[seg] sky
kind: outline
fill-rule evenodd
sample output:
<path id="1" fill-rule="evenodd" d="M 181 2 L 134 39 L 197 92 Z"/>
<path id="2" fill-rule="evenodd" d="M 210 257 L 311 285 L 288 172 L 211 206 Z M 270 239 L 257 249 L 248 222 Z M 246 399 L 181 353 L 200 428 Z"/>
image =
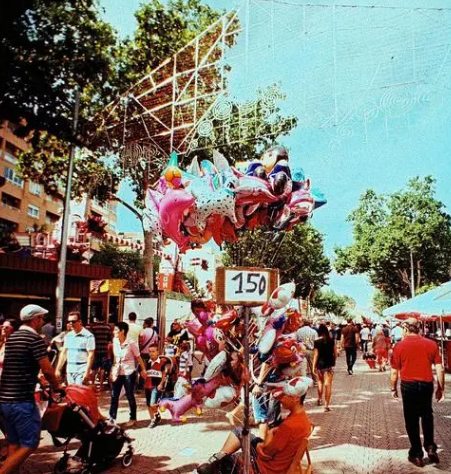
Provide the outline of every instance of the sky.
<path id="1" fill-rule="evenodd" d="M 437 180 L 437 196 L 451 212 L 451 170 L 449 125 L 451 116 L 450 87 L 450 62 L 451 14 L 430 9 L 451 7 L 448 0 L 434 0 L 352 1 L 360 9 L 338 7 L 334 9 L 318 5 L 333 5 L 333 2 L 292 0 L 275 3 L 250 0 L 250 48 L 255 48 L 244 66 L 242 56 L 244 44 L 238 42 L 234 55 L 230 87 L 232 96 L 246 98 L 260 86 L 278 82 L 287 96 L 282 107 L 283 112 L 311 118 L 305 120 L 282 142 L 290 149 L 290 162 L 299 165 L 328 199 L 328 204 L 314 214 L 312 224 L 324 234 L 326 253 L 333 258 L 333 247 L 352 244 L 352 228 L 345 219 L 358 204 L 359 196 L 369 187 L 379 193 L 391 193 L 403 188 L 408 180 L 416 176 L 433 175 Z M 137 0 L 101 0 L 105 19 L 111 23 L 122 37 L 132 34 L 136 26 L 133 14 L 142 2 Z M 353 297 L 359 307 L 366 309 L 371 306 L 372 288 L 363 276 L 339 275 L 331 273 L 329 285 L 335 292 Z M 140 224 L 124 209 L 120 209 L 118 230 L 140 230 Z M 303 3 L 319 6 L 308 9 L 306 35 L 299 38 L 289 32 L 300 29 Z M 242 3 L 231 0 L 206 0 L 213 8 L 229 10 Z M 402 10 L 385 8 L 374 11 L 363 6 L 404 7 L 408 4 L 409 16 Z M 334 126 L 324 125 L 332 103 L 334 107 Z M 131 190 L 125 184 L 121 189 L 121 196 L 133 202 Z M 414 40 L 416 56 L 411 58 L 412 49 L 408 46 Z M 244 74 L 246 67 L 252 74 Z"/>

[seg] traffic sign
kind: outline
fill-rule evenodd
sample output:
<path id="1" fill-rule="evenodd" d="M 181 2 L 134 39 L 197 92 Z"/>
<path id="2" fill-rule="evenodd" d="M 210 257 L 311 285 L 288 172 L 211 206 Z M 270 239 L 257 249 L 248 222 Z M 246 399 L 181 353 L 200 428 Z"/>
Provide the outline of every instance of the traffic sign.
<path id="1" fill-rule="evenodd" d="M 228 304 L 246 306 L 256 306 L 263 305 L 269 298 L 272 292 L 278 285 L 279 277 L 278 270 L 266 268 L 246 267 L 220 267 L 216 269 L 216 299 L 218 304 Z"/>

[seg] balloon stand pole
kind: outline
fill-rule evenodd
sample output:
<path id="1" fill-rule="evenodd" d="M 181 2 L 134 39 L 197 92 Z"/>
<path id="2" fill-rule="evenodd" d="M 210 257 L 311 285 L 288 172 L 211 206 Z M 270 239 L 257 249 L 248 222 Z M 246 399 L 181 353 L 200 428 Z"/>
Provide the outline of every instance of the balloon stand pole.
<path id="1" fill-rule="evenodd" d="M 445 338 L 444 330 L 443 317 L 443 313 L 441 313 L 440 316 L 440 322 L 441 342 L 441 352 L 442 364 L 443 368 L 445 368 L 445 364 L 444 345 L 444 336 Z"/>
<path id="2" fill-rule="evenodd" d="M 249 382 L 248 380 L 244 386 L 244 413 L 243 436 L 243 442 L 242 446 L 244 466 L 243 474 L 250 474 L 251 470 L 250 465 L 250 447 L 249 424 L 250 403 L 249 402 Z M 244 317 L 245 334 L 244 341 L 244 359 L 246 370 L 249 371 L 249 362 L 250 358 L 249 353 L 249 331 L 250 307 L 242 307 L 242 313 Z"/>

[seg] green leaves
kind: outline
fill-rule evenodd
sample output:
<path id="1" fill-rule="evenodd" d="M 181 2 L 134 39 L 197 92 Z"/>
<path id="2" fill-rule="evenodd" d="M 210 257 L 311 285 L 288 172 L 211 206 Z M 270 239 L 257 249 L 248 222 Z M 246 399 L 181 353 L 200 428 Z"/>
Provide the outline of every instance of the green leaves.
<path id="1" fill-rule="evenodd" d="M 368 273 L 373 284 L 391 301 L 410 295 L 411 252 L 413 259 L 415 287 L 432 284 L 437 284 L 448 280 L 451 263 L 451 218 L 443 209 L 443 204 L 435 199 L 435 180 L 429 176 L 422 179 L 418 177 L 409 181 L 405 189 L 386 195 L 378 195 L 370 189 L 361 196 L 359 205 L 351 214 L 348 219 L 353 225 L 354 243 L 348 247 L 335 249 L 336 255 L 335 269 L 342 273 L 349 270 L 353 273 Z"/>
<path id="2" fill-rule="evenodd" d="M 324 252 L 321 234 L 309 224 L 295 227 L 291 232 L 276 233 L 260 229 L 253 231 L 245 231 L 241 233 L 238 241 L 233 244 L 226 243 L 223 261 L 225 266 L 250 266 L 276 268 L 280 270 L 281 283 L 294 281 L 296 285 L 296 296 L 305 298 L 313 293 L 317 289 L 327 283 L 327 278 L 330 271 L 330 263 Z"/>

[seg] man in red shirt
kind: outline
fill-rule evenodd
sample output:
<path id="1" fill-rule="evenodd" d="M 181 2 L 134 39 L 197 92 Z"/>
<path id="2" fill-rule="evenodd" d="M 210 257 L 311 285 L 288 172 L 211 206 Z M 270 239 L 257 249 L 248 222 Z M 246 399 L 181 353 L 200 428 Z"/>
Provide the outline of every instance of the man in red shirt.
<path id="1" fill-rule="evenodd" d="M 349 319 L 346 326 L 343 329 L 341 335 L 341 343 L 343 348 L 345 349 L 347 366 L 349 375 L 353 375 L 353 367 L 355 363 L 357 355 L 357 348 L 360 342 L 360 335 L 358 330 L 354 324 L 353 320 Z"/>
<path id="2" fill-rule="evenodd" d="M 271 429 L 264 440 L 251 434 L 251 462 L 258 470 L 259 474 L 286 474 L 292 462 L 302 440 L 309 437 L 312 430 L 312 426 L 303 407 L 301 400 L 313 382 L 306 377 L 299 377 L 286 382 L 283 388 L 278 388 L 271 394 L 275 399 L 280 401 L 281 405 L 291 413 L 285 418 L 279 426 Z M 208 463 L 203 464 L 197 468 L 197 474 L 215 474 L 220 466 L 236 464 L 235 454 L 242 446 L 242 428 L 235 428 L 229 435 L 220 451 L 209 459 Z"/>
<path id="3" fill-rule="evenodd" d="M 419 335 L 420 328 L 417 319 L 409 318 L 402 325 L 404 333 L 404 339 L 396 345 L 393 354 L 390 384 L 393 398 L 398 398 L 397 382 L 400 375 L 401 383 L 401 390 L 406 430 L 410 441 L 411 447 L 409 451 L 408 460 L 418 467 L 423 467 L 423 450 L 420 435 L 420 417 L 422 426 L 425 449 L 431 462 L 438 463 L 437 446 L 434 441 L 432 398 L 434 390 L 434 378 L 431 365 L 435 365 L 438 385 L 436 391 L 436 399 L 440 402 L 444 397 L 444 373 L 438 347 L 434 341 L 424 338 Z"/>

